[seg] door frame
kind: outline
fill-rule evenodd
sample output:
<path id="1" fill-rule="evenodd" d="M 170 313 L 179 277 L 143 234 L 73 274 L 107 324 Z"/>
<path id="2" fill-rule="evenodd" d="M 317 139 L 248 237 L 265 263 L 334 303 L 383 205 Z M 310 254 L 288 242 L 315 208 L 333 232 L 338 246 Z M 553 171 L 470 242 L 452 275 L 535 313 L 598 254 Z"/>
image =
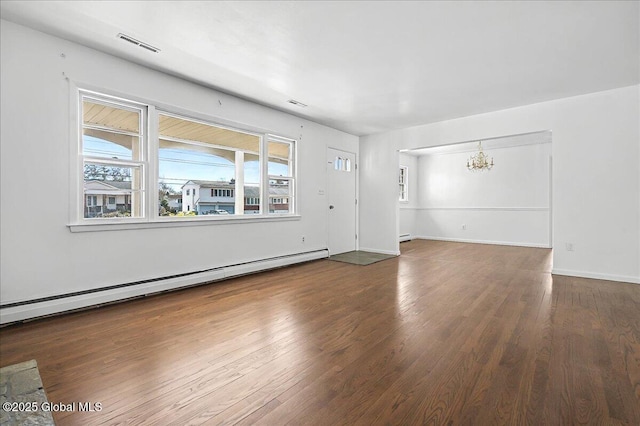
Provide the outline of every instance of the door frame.
<path id="1" fill-rule="evenodd" d="M 340 151 L 354 156 L 355 191 L 355 197 L 356 201 L 355 206 L 355 250 L 359 250 L 360 244 L 359 219 L 359 209 L 360 205 L 359 194 L 359 160 L 358 153 L 327 145 L 325 153 L 325 191 L 326 195 L 325 200 L 325 214 L 327 226 L 327 234 L 326 246 L 330 256 L 331 252 L 329 245 L 330 219 L 329 216 L 329 172 L 327 159 L 329 150 Z"/>

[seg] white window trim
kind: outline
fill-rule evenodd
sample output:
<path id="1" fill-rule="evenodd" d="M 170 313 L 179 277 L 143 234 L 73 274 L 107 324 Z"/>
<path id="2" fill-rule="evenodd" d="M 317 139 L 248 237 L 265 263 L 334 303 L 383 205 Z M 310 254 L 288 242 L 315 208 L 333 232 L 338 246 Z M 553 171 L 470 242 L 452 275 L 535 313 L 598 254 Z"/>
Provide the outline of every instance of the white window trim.
<path id="1" fill-rule="evenodd" d="M 70 81 L 70 103 L 76 107 L 71 110 L 70 125 L 70 135 L 72 139 L 70 146 L 70 179 L 69 222 L 67 226 L 71 232 L 88 232 L 118 230 L 213 225 L 295 220 L 300 220 L 301 216 L 297 209 L 297 162 L 297 139 L 278 135 L 272 131 L 186 110 L 180 108 L 146 100 L 135 96 L 119 94 L 87 84 L 80 84 Z M 265 158 L 260 163 L 260 175 L 262 179 L 260 203 L 260 213 L 247 215 L 207 215 L 190 217 L 170 218 L 159 216 L 159 202 L 156 195 L 158 191 L 158 118 L 160 113 L 177 116 L 187 119 L 244 133 L 260 136 L 260 158 Z M 136 105 L 147 109 L 146 124 L 141 149 L 142 159 L 134 163 L 143 163 L 143 192 L 142 207 L 143 217 L 97 219 L 93 218 L 84 218 L 84 186 L 83 171 L 84 157 L 82 153 L 82 125 L 83 127 L 81 92 L 100 99 L 129 106 Z M 269 185 L 267 140 L 292 143 L 293 155 L 292 176 L 287 177 L 294 183 L 291 193 L 293 203 L 289 213 L 268 213 L 268 189 Z"/>
<path id="2" fill-rule="evenodd" d="M 88 224 L 97 220 L 93 218 L 84 218 L 84 179 L 80 177 L 84 175 L 84 162 L 90 162 L 136 167 L 140 167 L 142 172 L 141 179 L 142 196 L 140 209 L 143 215 L 147 212 L 147 197 L 146 191 L 148 179 L 148 145 L 146 141 L 149 137 L 148 132 L 149 122 L 145 120 L 144 113 L 147 107 L 144 103 L 103 92 L 99 92 L 88 88 L 80 88 L 71 84 L 72 101 L 75 106 L 75 118 L 72 113 L 71 122 L 72 129 L 71 134 L 76 143 L 70 143 L 71 161 L 70 224 Z M 115 160 L 105 157 L 85 156 L 82 151 L 83 120 L 82 115 L 82 95 L 92 99 L 121 106 L 126 110 L 140 111 L 140 132 L 141 142 L 139 159 L 121 159 Z M 144 216 L 134 218 L 110 218 L 99 221 L 112 221 L 117 222 L 121 220 L 131 221 L 146 220 Z"/>
<path id="3" fill-rule="evenodd" d="M 191 218 L 192 217 L 186 217 L 179 220 L 171 219 L 145 221 L 131 220 L 123 221 L 118 218 L 112 218 L 107 222 L 83 224 L 71 224 L 67 225 L 70 231 L 74 233 L 104 231 L 130 230 L 137 229 L 164 228 L 219 225 L 243 223 L 258 223 L 286 221 L 297 221 L 301 220 L 302 216 L 298 214 L 272 214 L 263 216 L 258 214 L 250 214 L 248 215 L 208 215 Z M 205 216 L 214 216 L 210 218 Z"/>
<path id="4" fill-rule="evenodd" d="M 297 174 L 298 160 L 298 154 L 297 141 L 294 139 L 287 138 L 273 134 L 267 134 L 264 140 L 263 154 L 267 160 L 264 163 L 263 177 L 265 184 L 261 199 L 261 210 L 264 203 L 265 213 L 269 216 L 278 216 L 295 215 L 298 211 L 297 194 L 298 180 Z M 289 176 L 283 176 L 268 175 L 268 141 L 284 143 L 289 143 L 292 151 L 292 164 L 289 168 Z M 270 197 L 269 190 L 269 180 L 279 180 L 289 180 L 291 187 L 289 198 L 289 208 L 293 213 L 268 213 Z"/>
<path id="5" fill-rule="evenodd" d="M 399 196 L 399 202 L 402 203 L 409 203 L 409 189 L 408 170 L 408 166 L 402 166 L 401 164 L 400 169 L 404 170 L 404 184 L 403 182 L 404 188 L 405 199 L 400 198 L 400 193 Z"/>

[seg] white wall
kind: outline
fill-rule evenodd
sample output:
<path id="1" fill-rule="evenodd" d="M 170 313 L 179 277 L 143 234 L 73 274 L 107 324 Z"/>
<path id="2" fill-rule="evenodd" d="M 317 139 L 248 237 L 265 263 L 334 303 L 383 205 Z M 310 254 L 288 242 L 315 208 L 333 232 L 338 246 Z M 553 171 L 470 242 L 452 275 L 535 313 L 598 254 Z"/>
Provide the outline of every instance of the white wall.
<path id="1" fill-rule="evenodd" d="M 551 148 L 549 131 L 530 135 L 517 136 L 500 139 L 500 146 L 491 146 L 491 140 L 483 142 L 485 153 L 493 158 L 496 165 L 492 170 L 483 172 L 470 172 L 466 167 L 467 158 L 477 152 L 477 142 L 458 145 L 448 152 L 422 155 L 418 156 L 418 195 L 419 205 L 416 211 L 416 236 L 421 238 L 540 247 L 550 247 L 550 162 Z"/>
<path id="2" fill-rule="evenodd" d="M 640 148 L 640 86 L 627 87 L 420 126 L 360 138 L 361 174 L 360 196 L 362 201 L 360 228 L 361 241 L 369 247 L 383 251 L 399 250 L 396 235 L 398 206 L 395 186 L 398 150 L 450 144 L 459 142 L 548 130 L 553 132 L 552 155 L 552 210 L 554 273 L 640 283 L 640 170 L 638 161 Z M 366 214 L 377 194 L 376 216 Z M 573 244 L 574 251 L 566 250 L 566 243 Z"/>
<path id="3" fill-rule="evenodd" d="M 397 148 L 397 142 L 391 133 L 383 133 L 360 138 L 360 159 L 359 176 L 360 180 L 359 195 L 359 250 L 399 255 L 399 238 L 400 232 L 398 216 L 398 176 L 399 154 Z"/>
<path id="4" fill-rule="evenodd" d="M 327 248 L 326 181 L 325 163 L 327 144 L 358 153 L 358 137 L 287 114 L 220 93 L 134 64 L 64 40 L 46 35 L 6 21 L 1 21 L 1 237 L 1 299 L 3 304 L 64 294 L 278 256 Z M 298 139 L 298 179 L 300 219 L 264 223 L 233 223 L 198 226 L 73 233 L 69 231 L 70 177 L 70 155 L 74 143 L 70 130 L 71 104 L 71 84 L 87 84 L 117 93 L 130 95 L 156 103 L 173 105 L 183 110 L 269 130 L 274 133 Z M 32 205 L 22 202 L 24 195 L 38 191 L 38 202 Z"/>

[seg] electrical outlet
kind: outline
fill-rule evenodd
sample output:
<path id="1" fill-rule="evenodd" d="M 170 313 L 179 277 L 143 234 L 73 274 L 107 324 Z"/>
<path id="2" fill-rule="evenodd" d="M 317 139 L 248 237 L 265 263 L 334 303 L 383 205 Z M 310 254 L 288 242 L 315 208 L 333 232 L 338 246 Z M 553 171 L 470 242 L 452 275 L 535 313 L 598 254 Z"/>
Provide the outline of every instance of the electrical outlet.
<path id="1" fill-rule="evenodd" d="M 569 251 L 574 251 L 574 247 L 573 243 L 566 243 L 566 250 Z"/>
<path id="2" fill-rule="evenodd" d="M 305 241 L 305 236 L 302 236 L 302 243 L 306 242 Z"/>
<path id="3" fill-rule="evenodd" d="M 466 224 L 462 224 L 461 227 L 462 230 L 466 230 Z"/>

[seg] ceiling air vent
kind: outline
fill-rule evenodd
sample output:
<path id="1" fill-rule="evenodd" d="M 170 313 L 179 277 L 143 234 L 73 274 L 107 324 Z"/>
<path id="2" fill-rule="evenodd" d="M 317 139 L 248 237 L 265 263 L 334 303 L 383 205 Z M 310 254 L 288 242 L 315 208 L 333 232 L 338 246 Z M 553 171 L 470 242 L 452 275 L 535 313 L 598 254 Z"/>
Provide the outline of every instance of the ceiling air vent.
<path id="1" fill-rule="evenodd" d="M 288 103 L 301 107 L 307 107 L 307 105 L 298 101 L 291 99 L 287 101 Z"/>
<path id="2" fill-rule="evenodd" d="M 120 32 L 117 36 L 117 37 L 123 40 L 136 45 L 140 47 L 150 51 L 156 53 L 160 51 L 160 49 L 153 46 L 149 44 L 145 43 L 125 34 L 121 33 Z"/>

